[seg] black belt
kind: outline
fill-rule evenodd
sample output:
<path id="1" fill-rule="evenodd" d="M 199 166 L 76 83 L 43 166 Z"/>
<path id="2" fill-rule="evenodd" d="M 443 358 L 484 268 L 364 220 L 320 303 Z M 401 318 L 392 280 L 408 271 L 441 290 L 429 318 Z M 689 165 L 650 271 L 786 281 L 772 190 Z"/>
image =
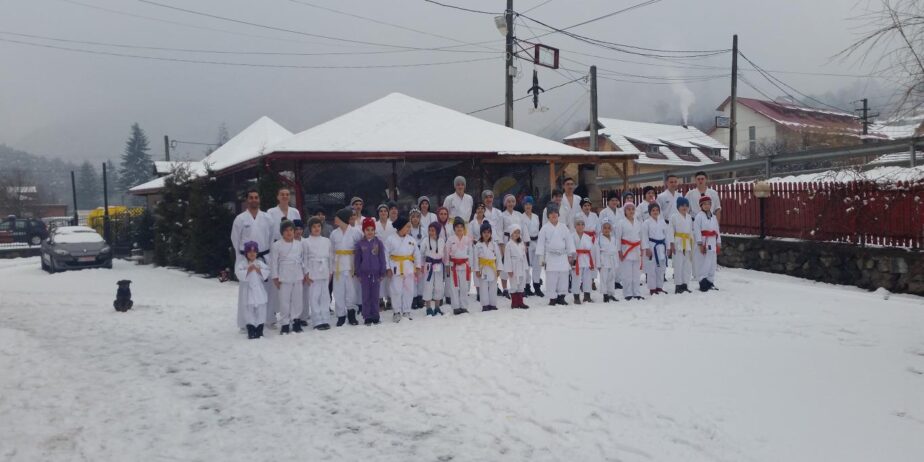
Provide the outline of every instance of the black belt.
<path id="1" fill-rule="evenodd" d="M 538 241 L 538 236 L 534 237 L 530 237 L 530 240 L 533 241 Z"/>

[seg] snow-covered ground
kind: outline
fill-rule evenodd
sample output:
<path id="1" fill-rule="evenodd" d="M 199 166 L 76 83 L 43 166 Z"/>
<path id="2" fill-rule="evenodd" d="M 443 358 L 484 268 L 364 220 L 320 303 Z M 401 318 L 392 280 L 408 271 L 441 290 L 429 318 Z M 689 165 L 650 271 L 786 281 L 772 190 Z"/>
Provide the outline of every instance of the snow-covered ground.
<path id="1" fill-rule="evenodd" d="M 873 293 L 744 270 L 721 269 L 716 293 L 660 296 L 644 301 L 548 308 L 533 297 L 531 310 L 496 312 L 353 327 L 249 341 L 234 327 L 236 286 L 175 271 L 117 261 L 114 270 L 89 270 L 50 275 L 41 272 L 37 258 L 0 261 L 0 460 L 9 461 L 248 461 L 252 460 L 489 461 L 668 461 L 922 461 L 924 450 L 924 298 Z M 112 309 L 118 279 L 133 279 L 134 310 L 121 315 Z"/>

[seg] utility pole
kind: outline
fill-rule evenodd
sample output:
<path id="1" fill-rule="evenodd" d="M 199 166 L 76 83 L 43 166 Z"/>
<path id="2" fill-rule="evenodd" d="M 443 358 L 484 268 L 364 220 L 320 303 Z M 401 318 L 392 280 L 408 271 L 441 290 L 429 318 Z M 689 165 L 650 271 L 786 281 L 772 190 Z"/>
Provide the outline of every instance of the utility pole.
<path id="1" fill-rule="evenodd" d="M 590 109 L 588 131 L 589 129 L 589 150 L 595 152 L 599 150 L 598 135 L 598 103 L 597 80 L 597 69 L 595 65 L 590 67 Z M 602 204 L 602 193 L 596 182 L 597 178 L 597 164 L 581 164 L 579 167 L 579 178 L 581 183 L 587 190 L 587 196 L 595 203 Z"/>
<path id="2" fill-rule="evenodd" d="M 164 135 L 164 143 L 165 157 L 165 161 L 170 161 L 170 150 L 169 139 L 167 135 Z"/>
<path id="3" fill-rule="evenodd" d="M 868 104 L 868 99 L 863 97 L 862 102 L 862 128 L 863 126 L 862 133 L 864 135 L 868 135 L 869 120 L 869 116 L 868 111 L 869 109 Z"/>
<path id="4" fill-rule="evenodd" d="M 102 168 L 102 172 L 104 199 L 104 213 L 103 232 L 104 240 L 109 244 L 111 244 L 111 233 L 109 209 L 108 196 L 107 164 L 103 161 Z"/>
<path id="5" fill-rule="evenodd" d="M 75 226 L 79 225 L 79 221 L 78 212 L 76 186 L 75 175 L 74 170 L 70 172 L 72 186 L 73 208 L 73 221 L 72 225 Z"/>
<path id="6" fill-rule="evenodd" d="M 589 126 L 590 138 L 590 151 L 598 152 L 598 128 L 597 124 L 598 116 L 597 79 L 597 68 L 593 64 L 590 68 L 590 122 Z"/>
<path id="7" fill-rule="evenodd" d="M 736 118 L 737 114 L 737 82 L 738 64 L 737 60 L 738 56 L 738 37 L 736 33 L 733 37 L 731 83 L 730 110 L 729 133 L 729 161 L 735 161 L 736 157 L 737 127 L 737 122 Z"/>
<path id="8" fill-rule="evenodd" d="M 505 126 L 513 128 L 514 124 L 513 115 L 513 89 L 514 55 L 513 0 L 507 0 L 507 4 L 505 13 L 506 27 L 506 45 L 505 49 L 506 53 L 505 66 Z"/>

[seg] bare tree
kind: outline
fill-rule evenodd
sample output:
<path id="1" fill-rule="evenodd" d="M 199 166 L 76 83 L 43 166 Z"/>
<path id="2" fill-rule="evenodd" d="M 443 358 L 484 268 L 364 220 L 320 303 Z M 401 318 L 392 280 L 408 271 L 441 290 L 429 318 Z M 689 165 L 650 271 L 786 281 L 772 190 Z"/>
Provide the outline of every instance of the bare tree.
<path id="1" fill-rule="evenodd" d="M 30 183 L 30 179 L 28 174 L 24 169 L 18 168 L 14 168 L 0 175 L 0 209 L 7 211 L 7 213 L 23 217 L 26 206 L 30 199 L 29 194 L 34 194 L 31 189 L 35 185 Z"/>
<path id="2" fill-rule="evenodd" d="M 857 58 L 861 63 L 872 59 L 876 73 L 886 78 L 894 80 L 901 92 L 896 102 L 895 116 L 901 116 L 911 114 L 924 107 L 924 2 L 917 0 L 880 0 L 882 7 L 856 19 L 863 21 L 866 28 L 858 40 L 836 55 L 842 59 Z"/>

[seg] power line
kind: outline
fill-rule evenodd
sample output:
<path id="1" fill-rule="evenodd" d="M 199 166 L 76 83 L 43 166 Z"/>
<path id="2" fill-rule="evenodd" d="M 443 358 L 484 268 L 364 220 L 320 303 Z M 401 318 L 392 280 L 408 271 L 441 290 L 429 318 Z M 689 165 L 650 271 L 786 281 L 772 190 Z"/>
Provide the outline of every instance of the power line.
<path id="1" fill-rule="evenodd" d="M 425 2 L 433 4 L 444 7 L 460 10 L 473 13 L 485 14 L 492 15 L 500 15 L 503 13 L 495 12 L 490 12 L 481 10 L 477 10 L 458 6 L 449 4 L 442 3 L 432 0 L 424 0 Z"/>
<path id="2" fill-rule="evenodd" d="M 825 103 L 798 90 L 779 79 L 757 65 L 743 54 L 739 51 L 739 55 L 749 63 L 753 67 L 757 70 L 769 81 L 775 86 L 792 98 L 797 101 L 799 100 L 781 88 L 774 82 L 777 82 L 805 98 L 815 102 L 823 106 L 845 113 L 852 113 L 850 111 Z"/>
<path id="3" fill-rule="evenodd" d="M 580 78 L 576 79 L 559 84 L 551 87 L 545 90 L 546 93 L 553 90 L 584 79 L 585 77 Z M 498 104 L 486 107 L 469 112 L 465 113 L 469 115 L 481 112 L 503 106 L 507 103 Z M 533 96 L 531 95 L 527 95 L 522 97 L 514 99 L 513 102 L 515 102 L 530 98 Z"/>
<path id="4" fill-rule="evenodd" d="M 649 0 L 609 13 L 608 13 L 598 17 L 587 20 L 581 22 L 561 29 L 562 31 L 571 29 L 604 19 L 639 8 L 657 3 L 662 0 Z"/>
<path id="5" fill-rule="evenodd" d="M 522 12 L 525 13 L 532 11 L 541 7 L 553 1 L 554 0 L 546 0 L 542 2 L 527 9 Z"/>
<path id="6" fill-rule="evenodd" d="M 46 44 L 27 42 L 19 40 L 0 38 L 0 42 L 13 43 L 23 45 L 81 53 L 140 59 L 198 64 L 247 67 L 258 68 L 301 69 L 370 69 L 424 67 L 455 64 L 469 63 L 497 59 L 494 57 L 469 59 L 463 60 L 402 64 L 372 65 L 301 65 L 267 64 L 232 62 L 186 59 L 184 58 L 162 57 L 83 49 Z"/>

